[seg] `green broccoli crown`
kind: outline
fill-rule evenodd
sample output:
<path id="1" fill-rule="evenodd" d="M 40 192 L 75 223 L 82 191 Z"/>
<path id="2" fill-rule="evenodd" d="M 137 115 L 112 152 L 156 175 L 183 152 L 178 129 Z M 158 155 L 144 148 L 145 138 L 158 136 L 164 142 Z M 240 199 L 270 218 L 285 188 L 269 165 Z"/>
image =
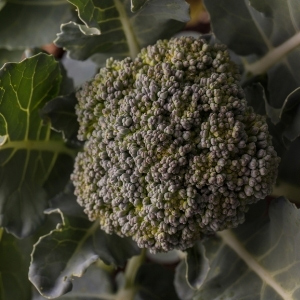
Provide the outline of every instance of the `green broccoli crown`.
<path id="1" fill-rule="evenodd" d="M 78 92 L 77 114 L 80 125 L 79 138 L 85 142 L 84 151 L 78 154 L 72 176 L 78 201 L 83 206 L 91 221 L 99 218 L 101 228 L 107 232 L 132 237 L 141 248 L 149 248 L 151 252 L 190 248 L 201 236 L 234 227 L 243 222 L 248 206 L 269 194 L 276 178 L 279 159 L 272 145 L 265 118 L 255 113 L 247 104 L 239 80 L 240 76 L 237 67 L 232 63 L 225 45 L 209 45 L 205 40 L 188 37 L 181 37 L 168 40 L 160 40 L 154 45 L 141 50 L 136 59 L 127 58 L 121 61 L 109 59 L 105 68 L 101 69 L 98 75 Z"/>

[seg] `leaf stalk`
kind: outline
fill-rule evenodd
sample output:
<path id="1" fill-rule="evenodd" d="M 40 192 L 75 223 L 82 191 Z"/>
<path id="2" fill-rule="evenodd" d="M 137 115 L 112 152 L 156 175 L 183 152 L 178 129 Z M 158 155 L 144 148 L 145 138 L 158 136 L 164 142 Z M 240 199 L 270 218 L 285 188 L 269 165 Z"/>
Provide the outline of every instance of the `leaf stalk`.
<path id="1" fill-rule="evenodd" d="M 9 141 L 4 144 L 5 145 L 0 146 L 0 151 L 6 149 L 11 149 L 14 151 L 20 150 L 35 151 L 41 151 L 59 153 L 64 153 L 72 157 L 76 156 L 77 152 L 75 149 L 69 148 L 67 147 L 63 141 L 47 140 L 22 140 L 18 141 Z"/>
<path id="2" fill-rule="evenodd" d="M 126 38 L 128 47 L 129 49 L 129 56 L 133 59 L 135 58 L 140 51 L 140 48 L 137 41 L 130 23 L 130 21 L 126 12 L 124 6 L 119 0 L 115 0 L 115 5 L 118 11 L 120 16 L 120 20 L 122 24 Z"/>
<path id="3" fill-rule="evenodd" d="M 142 251 L 140 255 L 136 256 L 134 256 L 128 261 L 125 272 L 125 283 L 123 288 L 119 290 L 116 296 L 116 300 L 133 300 L 138 288 L 135 284 L 135 279 L 139 268 L 144 261 L 146 256 L 146 250 L 142 248 Z"/>

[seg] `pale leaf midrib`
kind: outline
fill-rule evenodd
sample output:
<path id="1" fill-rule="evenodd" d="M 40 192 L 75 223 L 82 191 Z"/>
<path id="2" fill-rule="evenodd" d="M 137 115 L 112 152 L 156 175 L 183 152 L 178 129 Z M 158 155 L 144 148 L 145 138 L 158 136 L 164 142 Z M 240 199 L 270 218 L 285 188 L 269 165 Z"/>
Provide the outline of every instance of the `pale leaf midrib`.
<path id="1" fill-rule="evenodd" d="M 52 152 L 57 153 L 64 153 L 74 157 L 75 153 L 73 149 L 66 147 L 63 141 L 47 140 L 38 140 L 40 141 L 32 140 L 24 140 L 20 141 L 10 141 L 6 142 L 3 146 L 0 146 L 0 150 L 11 149 L 15 151 L 21 150 L 34 151 Z"/>
<path id="2" fill-rule="evenodd" d="M 265 34 L 262 29 L 260 25 L 255 18 L 252 13 L 250 8 L 250 4 L 246 5 L 246 6 L 250 15 L 251 15 L 253 22 L 260 35 L 269 51 L 273 49 L 273 44 L 272 46 L 271 42 Z"/>
<path id="3" fill-rule="evenodd" d="M 245 66 L 245 71 L 250 73 L 253 75 L 257 75 L 262 74 L 270 69 L 273 65 L 277 64 L 280 60 L 284 59 L 289 53 L 295 49 L 300 46 L 300 32 L 298 32 L 280 45 L 270 51 L 264 56 L 258 60 L 253 63 L 249 64 Z"/>
<path id="4" fill-rule="evenodd" d="M 231 230 L 227 230 L 217 233 L 222 239 L 224 243 L 228 246 L 247 264 L 249 268 L 259 276 L 263 282 L 264 282 L 268 285 L 274 290 L 285 300 L 294 300 L 291 294 L 282 287 L 270 274 L 266 269 L 261 266 L 255 258 L 246 250 L 244 246 L 236 237 Z"/>
<path id="5" fill-rule="evenodd" d="M 134 59 L 140 51 L 140 46 L 139 46 L 135 35 L 129 20 L 128 15 L 127 15 L 124 7 L 123 4 L 121 4 L 119 0 L 114 0 L 115 6 L 117 10 L 119 13 L 120 19 L 124 32 L 128 46 L 130 55 L 131 58 Z"/>

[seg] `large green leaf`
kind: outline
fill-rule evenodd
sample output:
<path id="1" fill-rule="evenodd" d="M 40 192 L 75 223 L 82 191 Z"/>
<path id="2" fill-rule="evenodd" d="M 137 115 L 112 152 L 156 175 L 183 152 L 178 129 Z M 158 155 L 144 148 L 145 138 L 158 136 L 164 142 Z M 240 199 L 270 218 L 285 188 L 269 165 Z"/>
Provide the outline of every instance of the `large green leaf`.
<path id="1" fill-rule="evenodd" d="M 255 54 L 262 55 L 268 51 L 271 47 L 268 37 L 271 32 L 271 20 L 268 19 L 264 20 L 264 16 L 256 11 L 253 7 L 249 5 L 249 1 L 245 0 L 230 0 L 226 1 L 210 0 L 205 0 L 204 2 L 207 9 L 210 14 L 212 30 L 218 39 L 225 44 L 236 53 L 240 55 L 248 55 Z"/>
<path id="2" fill-rule="evenodd" d="M 245 95 L 245 97 L 249 105 L 253 108 L 255 112 L 261 114 L 261 115 L 265 115 L 267 110 L 267 100 L 265 95 L 265 91 L 263 87 L 260 83 L 254 83 L 254 84 L 246 86 L 244 89 Z M 277 117 L 276 120 L 277 122 Z"/>
<path id="3" fill-rule="evenodd" d="M 286 128 L 284 132 L 284 137 L 288 139 L 289 141 L 293 141 L 298 137 L 300 136 L 300 87 L 299 87 L 288 95 L 286 99 L 280 112 L 280 116 L 279 117 L 281 120 L 286 126 Z"/>
<path id="4" fill-rule="evenodd" d="M 250 0 L 251 5 L 258 11 L 262 12 L 265 16 L 270 18 L 274 20 L 272 27 L 272 31 L 270 39 L 271 43 L 272 41 L 273 46 L 277 46 L 284 42 L 300 30 L 300 22 L 299 18 L 300 10 L 299 2 L 296 0 L 283 1 L 279 0 Z M 284 20 L 284 22 L 279 22 L 279 20 Z"/>
<path id="5" fill-rule="evenodd" d="M 188 6 L 186 2 L 181 0 L 167 0 L 163 2 L 159 0 L 139 1 L 142 8 L 135 13 L 131 13 L 131 0 L 86 1 L 78 0 L 68 0 L 76 6 L 80 17 L 84 24 L 79 24 L 72 22 L 62 25 L 61 32 L 55 42 L 58 46 L 63 47 L 68 50 L 70 57 L 75 59 L 84 60 L 95 54 L 104 54 L 108 56 L 121 57 L 135 57 L 141 48 L 153 43 L 158 39 L 169 37 L 180 30 L 189 19 Z"/>
<path id="6" fill-rule="evenodd" d="M 73 282 L 73 287 L 72 291 L 65 295 L 59 297 L 59 300 L 93 300 L 100 299 L 98 300 L 107 299 L 112 299 L 114 291 L 113 292 L 113 287 L 111 275 L 105 270 L 101 268 L 96 264 L 92 264 L 94 265 L 90 266 L 85 274 L 82 278 L 75 279 Z M 45 298 L 36 292 L 35 297 L 31 300 L 44 300 Z"/>
<path id="7" fill-rule="evenodd" d="M 31 300 L 31 288 L 32 286 L 28 279 L 28 270 L 30 259 L 30 247 L 31 245 L 30 240 L 26 239 L 22 240 L 17 239 L 11 235 L 6 233 L 0 228 L 0 299 L 3 300 L 19 299 L 26 300 Z"/>
<path id="8" fill-rule="evenodd" d="M 115 266 L 123 266 L 131 256 L 139 254 L 140 250 L 134 242 L 128 238 L 121 238 L 115 235 L 109 235 L 102 231 L 98 221 L 91 223 L 82 212 L 82 208 L 77 204 L 75 196 L 70 191 L 57 197 L 52 204 L 53 207 L 57 206 L 60 208 L 49 210 L 48 213 L 60 213 L 62 218 L 62 223 L 57 228 L 46 235 L 41 237 L 34 247 L 29 273 L 29 278 L 43 296 L 51 298 L 58 297 L 72 290 L 73 285 L 72 283 L 73 277 L 81 277 L 89 266 L 99 259 L 99 258 L 107 264 L 111 264 Z"/>
<path id="9" fill-rule="evenodd" d="M 245 68 L 245 72 L 253 76 L 267 72 L 268 76 L 268 87 L 270 95 L 270 99 L 269 103 L 276 108 L 281 107 L 287 95 L 300 86 L 300 74 L 298 71 L 300 67 L 300 8 L 298 0 L 280 1 L 282 0 L 230 0 L 226 1 L 210 0 L 206 0 L 205 4 L 210 14 L 212 27 L 214 33 L 219 40 L 224 43 L 237 54 L 245 56 L 251 55 L 251 62 L 246 63 Z"/>
<path id="10" fill-rule="evenodd" d="M 300 299 L 300 210 L 284 198 L 279 198 L 271 202 L 269 209 L 269 220 L 266 216 L 262 202 L 258 204 L 247 222 L 236 229 L 219 232 L 215 238 L 210 238 L 203 242 L 205 249 L 205 256 L 208 260 L 210 268 L 205 280 L 195 293 L 193 299 L 198 300 L 202 299 L 219 300 L 238 300 L 245 299 L 254 300 L 258 299 L 265 300 L 296 300 Z"/>
<path id="11" fill-rule="evenodd" d="M 4 227 L 18 237 L 23 237 L 31 234 L 44 218 L 43 212 L 47 205 L 48 198 L 57 192 L 66 182 L 72 169 L 74 152 L 66 147 L 60 134 L 51 131 L 50 124 L 44 124 L 39 115 L 39 111 L 46 102 L 57 96 L 60 89 L 61 76 L 59 66 L 53 57 L 44 54 L 40 54 L 18 63 L 7 63 L 0 71 L 0 226 Z"/>
<path id="12" fill-rule="evenodd" d="M 192 247 L 186 250 L 186 254 L 185 258 L 179 263 L 176 269 L 176 274 L 174 283 L 178 294 L 182 300 L 188 300 L 192 298 L 194 291 L 201 287 L 206 278 L 210 268 L 208 260 L 205 255 L 205 249 L 202 243 L 200 241 Z"/>
<path id="13" fill-rule="evenodd" d="M 140 267 L 138 271 L 135 279 L 135 283 L 138 288 L 138 299 L 143 300 L 179 300 L 175 290 L 173 282 L 174 280 L 174 272 L 166 267 L 158 264 L 150 263 L 145 263 Z"/>
<path id="14" fill-rule="evenodd" d="M 60 220 L 58 216 L 53 214 L 50 216 L 46 216 L 46 219 L 33 236 L 28 237 L 23 239 L 19 239 L 10 234 L 6 233 L 4 229 L 0 227 L 0 300 L 10 300 L 14 299 L 27 300 L 32 300 L 31 296 L 33 287 L 28 278 L 28 271 L 30 263 L 30 255 L 33 245 L 40 235 L 43 235 L 54 229 Z"/>
<path id="15" fill-rule="evenodd" d="M 295 203 L 300 204 L 300 160 L 298 159 L 300 150 L 300 137 L 292 143 L 286 153 L 281 157 L 281 161 L 279 171 L 280 178 L 278 184 L 276 184 L 274 192 L 275 195 L 284 195 L 288 198 Z"/>
<path id="16" fill-rule="evenodd" d="M 62 133 L 65 140 L 69 141 L 73 144 L 80 144 L 77 138 L 77 133 L 79 128 L 79 124 L 77 120 L 77 116 L 75 112 L 75 106 L 78 102 L 75 96 L 75 93 L 73 93 L 64 96 L 60 96 L 48 102 L 42 109 L 40 113 L 42 117 L 46 120 L 50 120 L 52 129 Z"/>
<path id="17" fill-rule="evenodd" d="M 132 12 L 136 12 L 144 6 L 142 5 L 144 5 L 150 0 L 131 0 L 131 10 Z"/>
<path id="18" fill-rule="evenodd" d="M 53 42 L 60 27 L 60 23 L 69 22 L 72 18 L 70 4 L 65 0 L 23 0 L 21 1 L 8 1 L 0 12 L 0 48 L 13 49 L 22 49 L 29 47 L 39 46 Z"/>

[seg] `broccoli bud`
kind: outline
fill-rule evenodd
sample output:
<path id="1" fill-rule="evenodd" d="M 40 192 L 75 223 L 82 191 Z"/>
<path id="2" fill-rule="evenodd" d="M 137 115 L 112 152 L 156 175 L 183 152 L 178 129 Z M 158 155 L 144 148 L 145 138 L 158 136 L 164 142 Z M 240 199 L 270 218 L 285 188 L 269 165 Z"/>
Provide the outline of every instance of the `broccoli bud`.
<path id="1" fill-rule="evenodd" d="M 249 205 L 263 198 L 269 194 L 276 178 L 279 159 L 273 147 L 265 118 L 255 113 L 252 108 L 247 106 L 243 91 L 239 84 L 240 76 L 236 65 L 232 62 L 224 45 L 208 45 L 205 40 L 187 37 L 158 41 L 155 45 L 142 49 L 136 59 L 127 58 L 121 61 L 110 59 L 91 82 L 85 84 L 77 94 L 79 102 L 76 109 L 80 126 L 78 137 L 85 142 L 84 150 L 77 156 L 72 178 L 78 200 L 91 220 L 99 219 L 101 228 L 107 232 L 132 237 L 141 248 L 149 248 L 151 252 L 190 248 L 200 237 L 228 228 L 235 227 L 243 222 Z"/>

